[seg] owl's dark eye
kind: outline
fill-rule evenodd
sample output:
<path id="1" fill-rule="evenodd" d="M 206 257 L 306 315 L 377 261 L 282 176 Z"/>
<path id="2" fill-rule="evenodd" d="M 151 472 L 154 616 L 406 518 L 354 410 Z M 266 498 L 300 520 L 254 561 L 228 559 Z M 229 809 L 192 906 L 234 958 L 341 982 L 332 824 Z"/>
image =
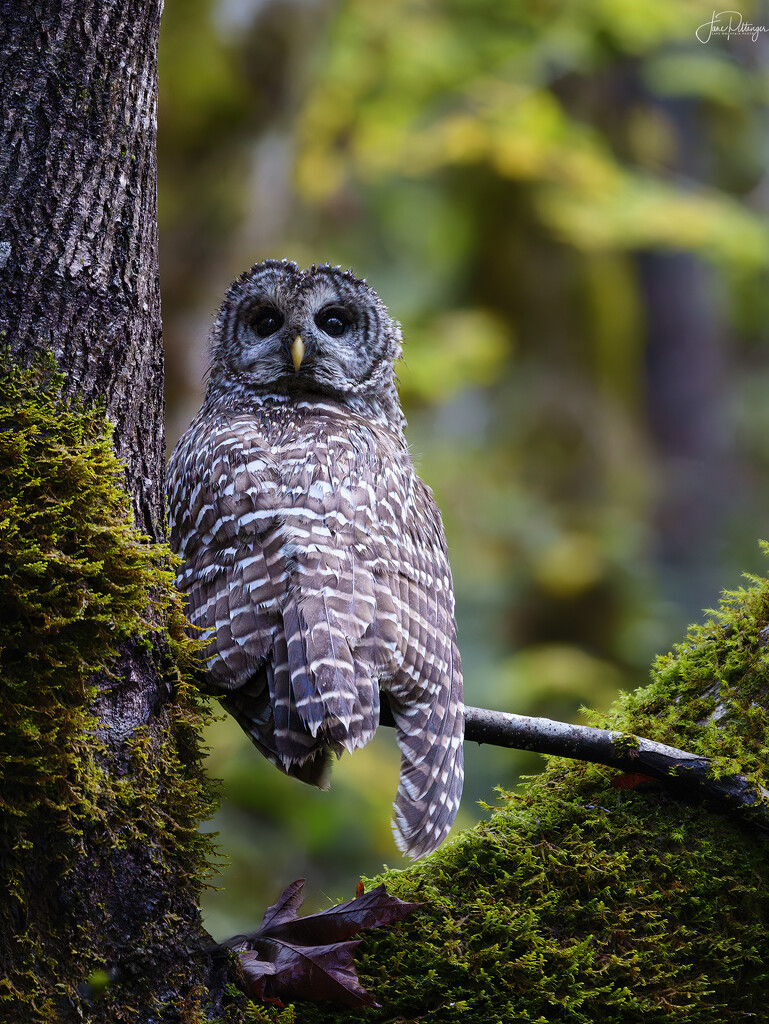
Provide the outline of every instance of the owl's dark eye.
<path id="1" fill-rule="evenodd" d="M 337 307 L 329 307 L 320 311 L 315 318 L 315 324 L 328 335 L 334 337 L 338 337 L 344 334 L 351 322 L 349 315 L 344 310 Z"/>
<path id="2" fill-rule="evenodd" d="M 262 338 L 268 337 L 275 333 L 284 324 L 284 317 L 277 309 L 270 307 L 259 311 L 253 322 L 253 327 L 257 335 Z"/>

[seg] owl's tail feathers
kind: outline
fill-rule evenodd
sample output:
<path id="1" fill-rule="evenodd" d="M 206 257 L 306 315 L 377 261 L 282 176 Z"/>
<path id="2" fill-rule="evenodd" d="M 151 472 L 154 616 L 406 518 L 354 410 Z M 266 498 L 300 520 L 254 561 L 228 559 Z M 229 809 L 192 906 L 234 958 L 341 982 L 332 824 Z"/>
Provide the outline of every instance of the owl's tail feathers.
<path id="1" fill-rule="evenodd" d="M 334 760 L 331 749 L 326 747 L 319 747 L 309 759 L 300 764 L 294 763 L 287 768 L 281 764 L 279 766 L 286 774 L 303 782 L 323 790 L 329 790 L 330 783 L 331 766 Z"/>
<path id="2" fill-rule="evenodd" d="M 443 706 L 439 700 L 430 707 L 423 704 L 405 705 L 390 699 L 401 756 L 401 774 L 394 807 L 393 832 L 396 845 L 411 858 L 418 858 L 434 851 L 446 837 L 451 828 L 458 810 L 462 793 L 464 770 L 463 756 L 464 712 L 461 700 L 456 700 L 453 693 L 443 698 L 449 705 Z"/>
<path id="3" fill-rule="evenodd" d="M 325 744 L 306 734 L 294 737 L 296 742 L 288 758 L 282 749 L 286 741 L 277 742 L 265 678 L 260 675 L 255 680 L 221 697 L 221 703 L 236 720 L 265 758 L 287 775 L 324 790 L 330 787 L 330 770 L 334 751 Z"/>

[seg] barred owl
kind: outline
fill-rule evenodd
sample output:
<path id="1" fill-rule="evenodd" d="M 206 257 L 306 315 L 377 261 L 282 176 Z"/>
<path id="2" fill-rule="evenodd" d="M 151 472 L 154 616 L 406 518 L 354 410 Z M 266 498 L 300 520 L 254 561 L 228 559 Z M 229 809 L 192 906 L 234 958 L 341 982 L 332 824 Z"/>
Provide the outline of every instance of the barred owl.
<path id="1" fill-rule="evenodd" d="M 251 268 L 229 287 L 212 328 L 210 376 L 202 408 L 173 451 L 168 480 L 171 545 L 182 561 L 177 584 L 187 597 L 189 621 L 207 641 L 203 656 L 208 677 L 224 693 L 223 702 L 265 757 L 290 776 L 326 789 L 330 754 L 365 746 L 378 728 L 382 692 L 390 705 L 402 755 L 393 827 L 397 845 L 415 858 L 435 849 L 448 833 L 460 803 L 463 775 L 463 717 L 461 664 L 456 642 L 453 590 L 441 518 L 428 488 L 415 473 L 404 438 L 394 365 L 401 353 L 400 330 L 374 292 L 350 272 L 326 265 L 300 270 L 295 263 L 268 260 Z"/>

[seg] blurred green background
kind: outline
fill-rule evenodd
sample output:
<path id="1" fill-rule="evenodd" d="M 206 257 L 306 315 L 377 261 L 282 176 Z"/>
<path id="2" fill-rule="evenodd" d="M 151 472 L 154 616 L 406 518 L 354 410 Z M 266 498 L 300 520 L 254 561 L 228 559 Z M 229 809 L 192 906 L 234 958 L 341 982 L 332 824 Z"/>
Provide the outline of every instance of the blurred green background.
<path id="1" fill-rule="evenodd" d="M 160 142 L 161 277 L 168 362 L 168 440 L 171 447 L 199 406 L 210 318 L 231 278 L 266 256 L 348 265 L 372 284 L 404 326 L 405 359 L 398 370 L 415 460 L 443 510 L 456 586 L 459 632 L 469 704 L 571 720 L 645 681 L 650 661 L 745 571 L 763 572 L 757 538 L 769 535 L 768 166 L 769 33 L 695 37 L 714 12 L 710 0 L 391 0 L 167 0 L 161 39 Z M 306 875 L 309 907 L 352 896 L 359 875 L 402 864 L 388 829 L 399 764 L 393 733 L 385 729 L 368 749 L 338 763 L 330 793 L 318 793 L 282 777 L 260 757 L 230 720 L 210 727 L 210 772 L 224 780 L 224 805 L 213 823 L 226 859 L 204 909 L 216 938 L 254 926 L 285 883 Z M 541 764 L 535 755 L 478 747 L 467 750 L 467 780 L 459 825 L 477 821 L 498 784 L 510 787 Z M 769 27 L 767 5 L 743 3 L 742 19 Z"/>

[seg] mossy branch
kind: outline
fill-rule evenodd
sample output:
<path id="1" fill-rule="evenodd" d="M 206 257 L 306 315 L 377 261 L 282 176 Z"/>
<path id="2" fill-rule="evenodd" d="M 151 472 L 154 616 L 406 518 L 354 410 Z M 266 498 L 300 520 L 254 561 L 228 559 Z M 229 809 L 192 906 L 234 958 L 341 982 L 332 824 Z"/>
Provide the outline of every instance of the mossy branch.
<path id="1" fill-rule="evenodd" d="M 366 886 L 386 885 L 387 892 L 409 902 L 429 901 L 420 913 L 365 937 L 356 957 L 360 979 L 384 1006 L 366 1013 L 370 1023 L 398 1020 L 460 1024 L 484 1024 L 490 1020 L 618 1024 L 704 1024 L 765 1019 L 769 979 L 769 888 L 767 884 L 766 789 L 769 777 L 769 580 L 755 579 L 749 588 L 727 593 L 705 623 L 691 627 L 682 643 L 655 661 L 647 685 L 620 695 L 603 715 L 593 714 L 589 728 L 471 708 L 466 711 L 466 739 L 556 755 L 512 793 L 501 791 L 488 820 L 466 830 L 411 867 L 389 870 Z M 734 827 L 735 815 L 706 813 L 706 794 L 761 826 L 741 836 Z M 648 792 L 618 785 L 617 770 L 659 777 L 662 786 Z M 305 1015 L 307 1024 L 338 1024 L 338 1013 L 317 1008 Z"/>
<path id="2" fill-rule="evenodd" d="M 720 809 L 745 814 L 752 826 L 769 834 L 769 790 L 752 782 L 741 773 L 716 777 L 713 759 L 658 742 L 622 732 L 472 707 L 465 707 L 465 740 L 592 762 L 659 780 L 676 792 L 708 800 Z M 381 725 L 394 725 L 389 707 L 383 701 Z"/>

